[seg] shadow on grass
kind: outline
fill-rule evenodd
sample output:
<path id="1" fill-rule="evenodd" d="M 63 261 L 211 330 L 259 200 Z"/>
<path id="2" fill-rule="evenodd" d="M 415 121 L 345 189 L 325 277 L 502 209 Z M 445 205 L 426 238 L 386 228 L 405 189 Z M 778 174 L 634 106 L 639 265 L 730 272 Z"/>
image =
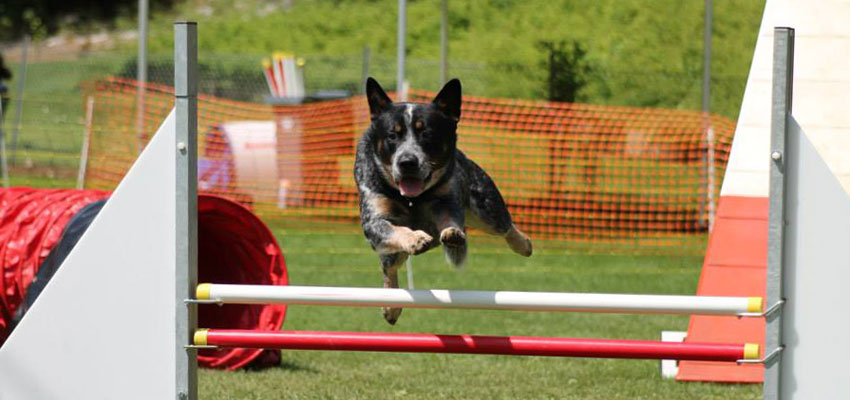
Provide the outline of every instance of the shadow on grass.
<path id="1" fill-rule="evenodd" d="M 266 366 L 251 364 L 241 369 L 247 373 L 254 373 L 275 371 L 296 372 L 302 372 L 312 374 L 318 374 L 319 370 L 308 366 L 284 360 L 281 360 L 280 364 L 271 366 Z"/>
<path id="2" fill-rule="evenodd" d="M 315 374 L 319 372 L 317 369 L 292 362 L 283 359 L 280 351 L 270 350 L 266 350 L 246 365 L 239 369 L 248 373 L 254 373 L 275 371 L 304 372 Z"/>
<path id="3" fill-rule="evenodd" d="M 290 372 L 302 372 L 312 374 L 318 374 L 319 370 L 315 369 L 315 368 L 288 361 L 281 361 L 281 364 L 275 367 L 275 369 Z"/>

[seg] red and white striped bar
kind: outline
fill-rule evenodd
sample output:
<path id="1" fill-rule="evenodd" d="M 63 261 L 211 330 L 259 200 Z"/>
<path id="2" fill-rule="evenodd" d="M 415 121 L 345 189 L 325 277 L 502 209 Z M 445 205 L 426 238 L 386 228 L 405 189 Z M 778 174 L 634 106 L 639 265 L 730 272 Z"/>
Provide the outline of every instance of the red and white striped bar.
<path id="1" fill-rule="evenodd" d="M 617 313 L 647 313 L 725 315 L 752 315 L 761 313 L 763 300 L 759 297 L 735 297 L 574 293 L 499 291 L 429 290 L 340 287 L 250 285 L 215 284 L 200 284 L 196 291 L 196 299 L 232 304 L 289 304 L 339 306 L 425 308 L 517 310 L 528 311 L 561 311 Z"/>
<path id="2" fill-rule="evenodd" d="M 195 331 L 194 344 L 198 346 L 215 346 L 219 347 L 306 350 L 429 353 L 495 354 L 502 355 L 643 359 L 664 359 L 735 362 L 739 360 L 758 359 L 760 347 L 756 344 L 722 344 L 616 340 L 508 336 L 441 335 L 431 334 L 381 333 L 302 331 L 203 330 Z"/>

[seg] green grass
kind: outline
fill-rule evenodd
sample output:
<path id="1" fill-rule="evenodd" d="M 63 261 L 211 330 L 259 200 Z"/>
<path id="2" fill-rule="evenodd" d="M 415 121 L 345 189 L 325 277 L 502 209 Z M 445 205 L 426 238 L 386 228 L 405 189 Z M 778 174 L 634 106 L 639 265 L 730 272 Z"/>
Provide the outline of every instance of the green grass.
<path id="1" fill-rule="evenodd" d="M 67 177 L 49 177 L 39 174 L 33 175 L 15 173 L 18 171 L 12 170 L 10 173 L 10 187 L 25 187 L 48 188 L 72 188 L 76 187 L 76 179 Z"/>
<path id="2" fill-rule="evenodd" d="M 728 385 L 672 382 L 660 379 L 658 361 L 457 355 L 284 351 L 282 366 L 259 371 L 232 372 L 204 370 L 200 374 L 200 393 L 202 399 L 652 399 L 738 399 L 759 398 L 762 389 L 757 385 Z M 557 243 L 538 242 L 535 255 L 528 260 L 512 254 L 503 244 L 472 235 L 469 262 L 464 270 L 456 271 L 447 266 L 438 250 L 415 258 L 416 284 L 421 288 L 511 289 L 516 290 L 680 294 L 694 294 L 702 260 L 700 256 L 664 256 L 577 252 Z M 284 328 L 294 330 L 385 331 L 642 339 L 657 340 L 661 330 L 685 330 L 688 317 L 672 316 L 407 309 L 394 328 L 385 323 L 377 309 L 361 308 L 290 306 Z M 311 233 L 301 230 L 279 228 L 274 230 L 285 252 L 291 283 L 304 285 L 380 286 L 381 279 L 376 256 L 358 233 Z"/>
<path id="3" fill-rule="evenodd" d="M 64 170 L 75 169 L 78 165 L 84 129 L 84 106 L 83 91 L 81 85 L 85 82 L 106 77 L 115 73 L 126 57 L 120 54 L 108 54 L 61 61 L 38 61 L 28 63 L 19 131 L 15 124 L 17 112 L 17 99 L 13 98 L 6 113 L 5 123 L 7 146 L 11 158 L 12 136 L 15 131 L 19 132 L 18 137 L 14 166 L 32 166 Z M 17 94 L 18 81 L 21 77 L 16 71 L 14 78 L 10 83 L 13 97 Z"/>

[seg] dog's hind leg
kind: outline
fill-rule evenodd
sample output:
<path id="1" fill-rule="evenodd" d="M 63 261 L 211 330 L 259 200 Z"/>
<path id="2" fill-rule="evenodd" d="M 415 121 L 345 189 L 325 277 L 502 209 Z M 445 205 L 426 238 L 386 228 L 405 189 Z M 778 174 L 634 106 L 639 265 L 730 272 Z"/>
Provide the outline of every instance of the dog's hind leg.
<path id="1" fill-rule="evenodd" d="M 500 193 L 492 180 L 483 170 L 470 160 L 469 164 L 470 192 L 470 202 L 466 218 L 470 226 L 480 229 L 488 233 L 504 237 L 508 245 L 516 253 L 529 258 L 532 253 L 532 244 L 530 238 L 516 227 L 512 222 L 511 216 Z"/>
<path id="2" fill-rule="evenodd" d="M 506 231 L 503 226 L 501 231 L 495 226 L 489 224 L 487 219 L 481 217 L 471 208 L 467 216 L 468 225 L 474 228 L 479 229 L 489 234 L 504 237 L 509 247 L 517 254 L 527 257 L 532 256 L 533 248 L 530 238 L 516 227 L 512 222 Z"/>
<path id="3" fill-rule="evenodd" d="M 403 253 L 396 253 L 392 254 L 381 254 L 380 257 L 382 265 L 384 288 L 399 288 L 398 275 L 398 271 L 401 265 L 407 260 L 409 254 Z M 385 320 L 392 325 L 396 323 L 402 311 L 402 308 L 397 308 L 383 307 L 382 312 Z"/>

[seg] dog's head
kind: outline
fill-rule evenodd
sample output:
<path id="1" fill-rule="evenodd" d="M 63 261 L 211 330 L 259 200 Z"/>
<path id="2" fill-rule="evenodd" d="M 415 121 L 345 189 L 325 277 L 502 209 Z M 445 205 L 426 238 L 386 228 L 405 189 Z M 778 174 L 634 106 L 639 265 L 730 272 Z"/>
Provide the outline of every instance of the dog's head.
<path id="1" fill-rule="evenodd" d="M 459 80 L 453 79 L 445 85 L 431 103 L 393 103 L 375 79 L 369 78 L 366 83 L 366 92 L 371 114 L 371 126 L 366 135 L 370 135 L 376 161 L 384 178 L 390 186 L 398 189 L 401 195 L 410 198 L 416 197 L 436 184 L 445 173 L 455 157 L 457 137 L 456 131 L 461 112 L 461 85 Z"/>

